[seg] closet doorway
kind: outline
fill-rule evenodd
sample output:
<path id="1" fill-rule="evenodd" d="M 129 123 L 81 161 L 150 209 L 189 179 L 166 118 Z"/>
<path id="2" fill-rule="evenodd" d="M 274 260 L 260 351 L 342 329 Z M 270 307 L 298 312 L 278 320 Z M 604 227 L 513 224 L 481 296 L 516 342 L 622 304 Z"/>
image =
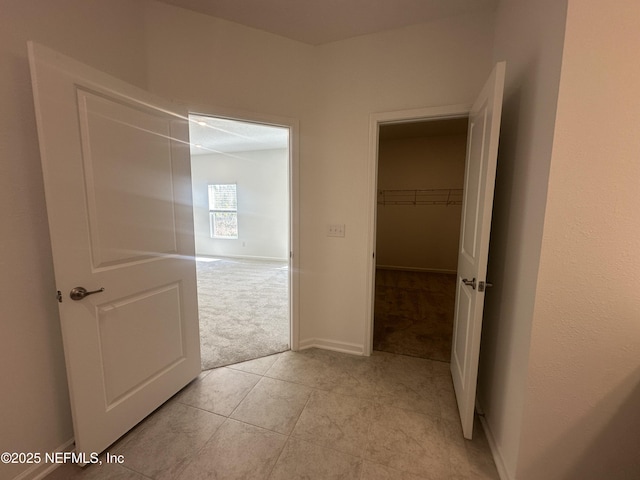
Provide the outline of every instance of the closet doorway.
<path id="1" fill-rule="evenodd" d="M 383 124 L 379 126 L 378 148 L 375 293 L 374 308 L 373 349 L 446 362 L 450 361 L 456 290 L 456 275 L 467 142 L 468 118 L 462 117 Z"/>

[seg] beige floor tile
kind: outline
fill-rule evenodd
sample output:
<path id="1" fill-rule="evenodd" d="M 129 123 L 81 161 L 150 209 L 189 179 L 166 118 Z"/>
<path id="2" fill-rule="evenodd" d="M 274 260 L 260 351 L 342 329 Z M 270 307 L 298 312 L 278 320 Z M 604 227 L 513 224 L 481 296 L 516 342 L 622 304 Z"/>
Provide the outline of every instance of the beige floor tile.
<path id="1" fill-rule="evenodd" d="M 348 355 L 340 359 L 340 367 L 344 374 L 340 378 L 340 382 L 329 390 L 339 394 L 357 396 L 362 398 L 371 399 L 376 395 L 377 385 L 381 375 L 385 368 L 387 361 L 387 357 L 379 355 L 368 357 Z"/>
<path id="2" fill-rule="evenodd" d="M 365 459 L 377 463 L 417 475 L 423 475 L 428 472 L 437 478 L 446 478 L 451 473 L 448 447 L 450 442 L 446 438 L 441 418 L 422 414 L 392 407 L 378 406 L 373 417 L 365 452 Z"/>
<path id="3" fill-rule="evenodd" d="M 309 387 L 297 384 L 264 377 L 260 381 L 244 399 L 232 414 L 232 418 L 284 434 L 290 434 L 299 416 L 306 404 L 313 390 Z"/>
<path id="4" fill-rule="evenodd" d="M 401 408 L 429 415 L 441 415 L 440 394 L 435 388 L 424 387 L 419 389 L 415 384 L 400 381 L 396 378 L 391 377 L 389 378 L 382 378 L 377 385 L 375 397 L 375 401 L 380 404 Z"/>
<path id="5" fill-rule="evenodd" d="M 267 479 L 285 444 L 287 437 L 264 429 L 242 423 L 231 419 L 227 420 L 211 439 L 198 453 L 191 463 L 186 467 L 178 478 L 182 480 L 200 480 L 208 479 L 231 480 L 256 480 Z"/>
<path id="6" fill-rule="evenodd" d="M 268 480 L 360 480 L 361 460 L 352 456 L 291 437 L 288 441 Z"/>
<path id="7" fill-rule="evenodd" d="M 385 372 L 403 383 L 415 383 L 423 381 L 424 379 L 435 375 L 435 362 L 425 359 L 415 357 L 399 355 L 395 355 L 390 358 L 385 367 Z"/>
<path id="8" fill-rule="evenodd" d="M 83 468 L 69 463 L 61 465 L 46 477 L 47 480 L 146 480 L 149 478 L 126 468 L 116 463 L 104 463 L 104 454 L 101 457 L 103 463 L 88 466 Z"/>
<path id="9" fill-rule="evenodd" d="M 211 371 L 206 377 L 191 384 L 175 397 L 175 401 L 206 410 L 220 415 L 229 416 L 260 379 L 260 376 L 224 367 Z"/>
<path id="10" fill-rule="evenodd" d="M 272 365 L 276 362 L 280 355 L 281 354 L 272 355 L 243 362 L 228 366 L 227 368 L 229 368 L 259 375 L 264 375 Z"/>
<path id="11" fill-rule="evenodd" d="M 174 478 L 193 479 L 337 479 L 381 480 L 389 478 L 403 480 L 499 480 L 488 442 L 478 421 L 474 426 L 474 440 L 463 440 L 448 364 L 376 351 L 371 357 L 360 357 L 310 348 L 302 352 L 285 352 L 267 359 L 203 372 L 195 381 L 109 449 L 111 453 L 125 454 L 125 465 L 96 465 L 81 469 L 73 465 L 64 465 L 48 476 L 47 480 L 133 480 Z M 227 420 L 211 411 L 234 418 Z"/>
<path id="12" fill-rule="evenodd" d="M 442 424 L 444 432 L 442 436 L 442 444 L 446 451 L 450 470 L 450 476 L 453 478 L 465 478 L 470 477 L 474 473 L 469 462 L 469 457 L 465 441 L 462 435 L 462 430 L 459 421 L 454 422 L 446 419 L 442 419 Z"/>
<path id="13" fill-rule="evenodd" d="M 209 374 L 213 370 L 202 370 L 198 376 L 195 381 L 201 380 Z"/>
<path id="14" fill-rule="evenodd" d="M 448 364 L 441 362 L 407 358 L 397 358 L 390 362 L 390 367 L 380 375 L 380 392 L 383 397 L 379 403 L 407 409 L 430 415 L 439 415 L 453 420 L 459 418 L 454 391 Z"/>
<path id="15" fill-rule="evenodd" d="M 314 388 L 325 390 L 329 390 L 348 381 L 348 375 L 339 367 L 339 361 L 336 357 L 327 355 L 310 349 L 300 352 L 284 352 L 267 372 L 265 376 L 269 377 L 301 384 Z"/>
<path id="16" fill-rule="evenodd" d="M 440 415 L 444 418 L 453 421 L 460 421 L 460 418 L 455 395 L 452 384 L 450 389 L 445 389 L 439 390 L 438 394 L 440 411 Z"/>
<path id="17" fill-rule="evenodd" d="M 295 437 L 341 451 L 356 456 L 361 456 L 366 442 L 370 423 L 373 413 L 373 404 L 369 401 L 354 397 L 319 391 L 315 391 L 311 396 L 301 415 L 292 433 Z"/>
<path id="18" fill-rule="evenodd" d="M 478 417 L 476 417 L 474 424 L 473 439 L 464 441 L 469 466 L 469 470 L 472 476 L 482 479 L 498 480 L 499 477 L 486 435 Z"/>
<path id="19" fill-rule="evenodd" d="M 383 465 L 373 463 L 368 461 L 364 461 L 362 471 L 361 480 L 442 480 L 427 476 L 420 476 L 405 472 L 399 471 Z"/>
<path id="20" fill-rule="evenodd" d="M 195 408 L 175 402 L 170 402 L 157 411 L 138 428 L 120 442 L 111 453 L 123 455 L 126 467 L 156 479 L 172 479 L 181 471 L 187 461 L 209 440 L 224 421 L 224 417 Z"/>

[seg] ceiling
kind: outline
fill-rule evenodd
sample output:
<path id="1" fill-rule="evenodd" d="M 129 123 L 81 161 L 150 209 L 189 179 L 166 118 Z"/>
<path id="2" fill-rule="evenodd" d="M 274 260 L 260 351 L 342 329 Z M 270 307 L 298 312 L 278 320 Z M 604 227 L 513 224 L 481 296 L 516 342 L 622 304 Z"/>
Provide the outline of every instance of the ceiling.
<path id="1" fill-rule="evenodd" d="M 466 13 L 494 10 L 500 0 L 159 0 L 159 1 L 238 23 L 312 45 L 317 45 Z M 195 115 L 190 115 L 191 154 L 196 155 L 282 148 L 288 147 L 288 129 L 277 127 Z M 443 122 L 426 122 L 386 125 L 381 128 L 380 138 L 403 138 L 430 135 L 441 135 L 466 131 L 466 119 Z"/>
<path id="2" fill-rule="evenodd" d="M 158 0 L 162 2 L 227 20 L 312 45 L 319 45 L 358 36 L 431 21 L 460 14 L 495 10 L 500 0 Z"/>

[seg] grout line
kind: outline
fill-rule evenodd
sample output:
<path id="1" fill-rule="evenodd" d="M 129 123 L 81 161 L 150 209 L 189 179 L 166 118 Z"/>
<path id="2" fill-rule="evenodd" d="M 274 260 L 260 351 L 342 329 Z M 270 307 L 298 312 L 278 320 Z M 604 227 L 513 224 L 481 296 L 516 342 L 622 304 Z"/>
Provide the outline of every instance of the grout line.
<path id="1" fill-rule="evenodd" d="M 217 436 L 224 425 L 230 422 L 237 422 L 281 436 L 285 439 L 282 447 L 268 473 L 268 478 L 272 476 L 275 469 L 289 443 L 293 441 L 305 442 L 316 447 L 339 453 L 358 460 L 360 468 L 359 479 L 364 480 L 364 467 L 365 461 L 381 465 L 394 470 L 394 468 L 377 460 L 367 460 L 367 449 L 372 439 L 373 426 L 376 421 L 376 413 L 380 407 L 392 408 L 409 412 L 422 416 L 439 418 L 448 421 L 442 414 L 439 395 L 436 410 L 428 414 L 413 408 L 405 408 L 379 403 L 376 397 L 378 388 L 382 383 L 384 378 L 379 371 L 375 371 L 374 382 L 376 387 L 371 395 L 365 397 L 354 395 L 334 392 L 330 387 L 326 389 L 268 375 L 269 371 L 283 357 L 279 357 L 264 374 L 243 371 L 234 369 L 229 366 L 219 368 L 227 368 L 233 371 L 245 373 L 259 378 L 246 392 L 228 415 L 218 413 L 177 400 L 174 402 L 223 418 L 222 422 L 211 435 L 195 453 L 184 460 L 179 472 L 183 473 L 186 468 L 200 456 L 208 444 Z M 311 440 L 293 435 L 295 430 L 311 401 L 311 396 L 319 394 L 333 395 L 355 399 L 371 412 L 367 416 L 367 427 L 365 439 L 359 455 L 355 455 L 322 443 L 313 436 Z M 264 378 L 292 385 L 303 387 L 309 390 L 309 394 L 298 414 L 293 426 L 287 434 L 239 419 L 232 418 L 239 407 L 255 389 Z M 419 393 L 415 387 L 404 382 L 399 382 L 410 392 L 416 394 L 421 398 L 427 398 Z M 338 365 L 342 371 L 358 381 L 358 377 L 351 374 L 346 366 Z M 137 426 L 145 430 L 148 419 Z M 406 398 L 406 395 L 398 395 L 398 398 Z M 144 476 L 144 473 L 129 469 Z M 336 382 L 334 386 L 340 386 L 341 382 Z M 392 353 L 388 355 L 399 356 Z"/>
<path id="2" fill-rule="evenodd" d="M 268 479 L 270 478 L 284 451 L 287 446 L 288 442 L 289 442 L 291 437 L 287 435 L 287 438 L 283 444 L 283 445 L 276 459 L 268 473 L 268 474 L 266 478 Z"/>
<path id="3" fill-rule="evenodd" d="M 242 403 L 256 387 L 262 380 L 264 377 L 263 375 L 251 374 L 254 375 L 260 376 L 260 378 L 247 392 L 240 400 L 236 405 L 228 416 L 227 418 L 231 418 L 232 416 L 238 408 Z M 247 372 L 242 372 L 245 373 L 249 373 Z"/>
<path id="4" fill-rule="evenodd" d="M 311 396 L 318 390 L 314 389 L 313 390 L 309 395 L 302 409 L 301 409 L 299 414 L 293 427 L 289 433 L 289 437 L 293 436 L 293 433 L 300 420 L 301 417 L 308 405 L 311 399 Z"/>

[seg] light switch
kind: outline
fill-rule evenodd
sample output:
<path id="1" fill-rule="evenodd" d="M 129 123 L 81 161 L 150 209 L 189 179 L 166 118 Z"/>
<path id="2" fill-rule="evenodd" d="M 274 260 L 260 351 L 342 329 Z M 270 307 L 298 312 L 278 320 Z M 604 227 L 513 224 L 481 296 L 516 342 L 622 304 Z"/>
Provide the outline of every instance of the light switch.
<path id="1" fill-rule="evenodd" d="M 345 224 L 329 224 L 328 227 L 327 232 L 327 236 L 334 237 L 345 237 Z"/>

